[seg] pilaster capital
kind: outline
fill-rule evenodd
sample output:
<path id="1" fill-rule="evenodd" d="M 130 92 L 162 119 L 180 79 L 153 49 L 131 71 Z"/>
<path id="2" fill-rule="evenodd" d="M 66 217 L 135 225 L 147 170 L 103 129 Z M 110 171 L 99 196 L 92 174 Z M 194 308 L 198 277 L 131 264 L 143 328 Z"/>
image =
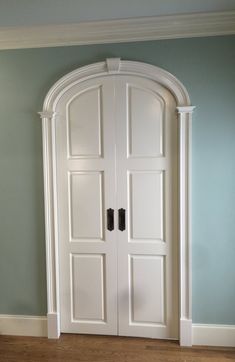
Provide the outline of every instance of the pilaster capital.
<path id="1" fill-rule="evenodd" d="M 41 119 L 45 118 L 50 119 L 51 119 L 55 116 L 56 112 L 52 111 L 42 111 L 37 113 L 40 115 Z"/>
<path id="2" fill-rule="evenodd" d="M 193 112 L 195 108 L 195 106 L 179 106 L 177 107 L 176 107 L 179 114 L 190 113 L 190 114 L 193 113 Z"/>

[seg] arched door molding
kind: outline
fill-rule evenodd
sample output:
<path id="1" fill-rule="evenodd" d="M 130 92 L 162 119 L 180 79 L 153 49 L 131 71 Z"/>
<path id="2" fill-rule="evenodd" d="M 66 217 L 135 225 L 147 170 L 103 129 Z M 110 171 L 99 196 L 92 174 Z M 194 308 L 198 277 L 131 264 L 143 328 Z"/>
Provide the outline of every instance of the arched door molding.
<path id="1" fill-rule="evenodd" d="M 192 345 L 192 313 L 191 280 L 191 236 L 190 219 L 191 215 L 190 208 L 190 175 L 191 153 L 190 147 L 191 141 L 191 126 L 192 114 L 194 107 L 191 105 L 189 96 L 187 91 L 180 81 L 168 72 L 155 66 L 144 63 L 131 61 L 123 61 L 118 58 L 112 58 L 102 62 L 96 63 L 79 68 L 63 77 L 50 89 L 45 99 L 42 112 L 40 114 L 42 121 L 43 153 L 44 177 L 45 219 L 46 241 L 47 289 L 47 302 L 48 334 L 48 338 L 58 338 L 60 334 L 59 278 L 58 257 L 57 191 L 56 187 L 55 156 L 55 124 L 57 115 L 54 110 L 59 99 L 68 89 L 76 84 L 95 77 L 113 75 L 134 75 L 149 79 L 160 84 L 169 90 L 174 96 L 176 100 L 179 124 L 179 187 L 178 191 L 179 201 L 179 248 L 180 252 L 179 265 L 179 289 L 180 302 L 179 319 L 180 343 L 183 347 Z"/>

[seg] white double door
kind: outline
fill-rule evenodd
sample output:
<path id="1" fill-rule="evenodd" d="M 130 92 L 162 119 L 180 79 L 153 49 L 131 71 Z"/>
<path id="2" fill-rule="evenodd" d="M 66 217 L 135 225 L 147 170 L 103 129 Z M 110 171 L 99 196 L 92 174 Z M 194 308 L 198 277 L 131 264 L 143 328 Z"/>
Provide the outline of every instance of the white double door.
<path id="1" fill-rule="evenodd" d="M 166 89 L 152 81 L 137 76 L 110 75 L 89 80 L 75 85 L 64 93 L 56 105 L 56 133 L 55 137 L 57 174 L 58 224 L 61 331 L 68 333 L 108 334 L 115 335 L 160 338 L 178 338 L 177 217 L 177 124 L 174 98 Z"/>

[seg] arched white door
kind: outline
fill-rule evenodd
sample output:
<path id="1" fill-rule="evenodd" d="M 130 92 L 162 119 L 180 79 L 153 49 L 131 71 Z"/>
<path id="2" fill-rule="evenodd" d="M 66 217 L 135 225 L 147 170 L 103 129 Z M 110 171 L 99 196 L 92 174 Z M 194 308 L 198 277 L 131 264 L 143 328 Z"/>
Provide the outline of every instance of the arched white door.
<path id="1" fill-rule="evenodd" d="M 54 110 L 57 116 L 55 124 L 55 157 L 57 188 L 58 231 L 61 332 L 106 334 L 160 338 L 178 338 L 178 232 L 177 227 L 178 159 L 176 102 L 173 96 L 166 88 L 154 81 L 133 75 L 107 75 L 94 77 L 81 83 L 76 83 L 63 93 L 56 105 Z"/>

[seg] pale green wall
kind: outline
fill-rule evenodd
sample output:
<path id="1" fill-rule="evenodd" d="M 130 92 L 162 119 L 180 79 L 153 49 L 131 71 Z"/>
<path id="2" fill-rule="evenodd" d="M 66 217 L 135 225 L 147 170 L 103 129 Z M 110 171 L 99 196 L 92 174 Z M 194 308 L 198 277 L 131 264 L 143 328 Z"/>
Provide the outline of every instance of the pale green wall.
<path id="1" fill-rule="evenodd" d="M 46 310 L 45 250 L 44 243 L 43 198 L 41 124 L 37 112 L 41 110 L 43 99 L 51 85 L 59 78 L 68 72 L 80 66 L 103 60 L 107 57 L 121 57 L 122 59 L 144 61 L 168 70 L 181 80 L 188 89 L 193 104 L 197 106 L 193 122 L 193 316 L 194 322 L 209 323 L 235 324 L 235 160 L 235 36 L 225 37 L 201 38 L 122 44 L 22 50 L 0 51 L 0 288 L 0 313 L 45 315 Z"/>
<path id="2" fill-rule="evenodd" d="M 85 21 L 126 18 L 148 16 L 152 16 L 195 12 L 222 11 L 235 9 L 235 0 L 143 0 L 119 0 L 115 1 L 107 0 L 22 0 L 0 0 L 0 26 L 18 26 L 48 24 L 56 24 L 73 23 Z"/>

